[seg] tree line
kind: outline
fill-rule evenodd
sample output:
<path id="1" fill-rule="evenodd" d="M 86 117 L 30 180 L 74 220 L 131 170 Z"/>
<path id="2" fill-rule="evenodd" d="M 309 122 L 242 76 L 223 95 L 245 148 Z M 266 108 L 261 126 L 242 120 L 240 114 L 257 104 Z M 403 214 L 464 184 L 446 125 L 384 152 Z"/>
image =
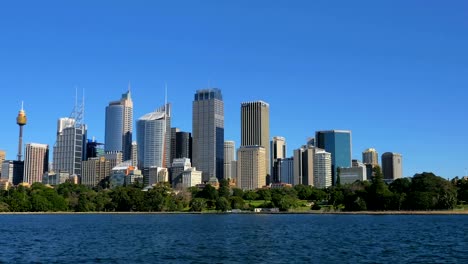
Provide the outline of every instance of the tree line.
<path id="1" fill-rule="evenodd" d="M 357 181 L 352 184 L 340 185 L 324 189 L 320 189 L 309 186 L 301 185 L 276 189 L 260 189 L 253 191 L 246 191 L 236 188 L 230 188 L 227 180 L 221 180 L 219 188 L 207 185 L 201 190 L 196 187 L 192 187 L 184 190 L 174 190 L 167 184 L 160 184 L 147 191 L 142 191 L 142 186 L 138 183 L 132 185 L 110 189 L 104 183 L 94 188 L 68 183 L 61 184 L 54 188 L 38 183 L 33 183 L 29 188 L 22 186 L 13 187 L 8 190 L 0 192 L 0 212 L 174 212 L 193 211 L 197 212 L 206 211 L 252 210 L 257 207 L 266 208 L 279 208 L 282 212 L 293 209 L 318 210 L 359 211 L 368 210 L 372 211 L 395 210 L 447 210 L 455 208 L 457 204 L 464 205 L 468 200 L 468 180 L 456 178 L 450 181 L 430 173 L 417 174 L 410 178 L 397 179 L 388 185 L 384 182 L 380 168 L 376 167 L 371 181 Z"/>

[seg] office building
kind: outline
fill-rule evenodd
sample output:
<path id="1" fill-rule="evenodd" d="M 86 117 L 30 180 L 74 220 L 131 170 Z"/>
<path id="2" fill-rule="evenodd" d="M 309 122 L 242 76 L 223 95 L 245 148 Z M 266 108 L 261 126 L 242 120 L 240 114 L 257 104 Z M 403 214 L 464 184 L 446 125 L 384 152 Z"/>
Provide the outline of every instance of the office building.
<path id="1" fill-rule="evenodd" d="M 56 185 L 62 184 L 68 181 L 69 182 L 71 182 L 71 175 L 70 177 L 69 173 L 59 173 L 51 172 L 47 172 L 43 175 L 42 182 L 43 184 L 55 186 Z"/>
<path id="2" fill-rule="evenodd" d="M 23 182 L 31 184 L 35 182 L 42 182 L 42 178 L 44 173 L 48 171 L 49 155 L 49 148 L 47 144 L 28 143 L 25 147 L 25 154 L 23 176 Z"/>
<path id="3" fill-rule="evenodd" d="M 132 152 L 131 157 L 133 167 L 134 166 L 138 166 L 138 146 L 136 141 L 133 141 L 132 144 L 131 149 L 132 147 Z"/>
<path id="4" fill-rule="evenodd" d="M 293 154 L 294 170 L 294 180 L 290 184 L 296 185 L 301 184 L 305 185 L 314 186 L 314 157 L 316 148 L 309 145 L 305 145 L 298 149 L 294 150 Z"/>
<path id="5" fill-rule="evenodd" d="M 14 185 L 17 185 L 23 182 L 24 163 L 23 161 L 11 160 L 4 160 L 2 164 L 1 171 L 2 171 L 1 175 L 2 179 L 7 180 Z"/>
<path id="6" fill-rule="evenodd" d="M 86 149 L 85 159 L 83 160 L 88 160 L 92 158 L 95 158 L 103 156 L 105 152 L 103 146 L 105 145 L 102 143 L 97 142 L 95 138 L 92 139 L 89 139 L 87 140 Z"/>
<path id="7" fill-rule="evenodd" d="M 86 149 L 86 126 L 77 121 L 73 118 L 61 118 L 58 120 L 57 133 L 57 137 L 53 152 L 53 161 L 54 171 L 58 173 L 62 172 L 81 177 L 81 167 L 84 156 L 84 149 Z"/>
<path id="8" fill-rule="evenodd" d="M 277 183 L 284 183 L 294 185 L 294 158 L 290 157 L 291 158 L 282 158 L 276 159 L 278 174 L 278 179 Z"/>
<path id="9" fill-rule="evenodd" d="M 265 162 L 266 151 L 263 146 L 242 146 L 238 149 L 237 158 L 237 186 L 244 190 L 254 190 L 262 187 L 266 185 L 266 169 Z"/>
<path id="10" fill-rule="evenodd" d="M 190 167 L 185 170 L 177 177 L 173 183 L 173 187 L 176 189 L 184 189 L 195 186 L 202 183 L 202 173 L 201 171 L 197 171 L 195 167 Z"/>
<path id="11" fill-rule="evenodd" d="M 269 104 L 265 102 L 261 101 L 255 101 L 253 102 L 245 102 L 241 104 L 241 146 L 262 146 L 265 150 L 266 157 L 265 158 L 265 169 L 266 173 L 264 177 L 270 174 L 270 145 L 269 122 Z"/>
<path id="12" fill-rule="evenodd" d="M 357 181 L 363 181 L 367 180 L 367 172 L 366 165 L 358 161 L 354 160 L 353 161 L 353 166 L 350 168 L 340 168 L 340 180 L 341 184 L 351 184 Z"/>
<path id="13" fill-rule="evenodd" d="M 165 168 L 171 165 L 166 163 L 170 158 L 170 130 L 168 124 L 170 124 L 169 115 L 166 110 L 170 110 L 169 104 L 158 109 L 154 112 L 149 113 L 141 117 L 137 122 L 137 127 L 138 163 L 140 168 L 161 167 Z"/>
<path id="14" fill-rule="evenodd" d="M 382 172 L 385 180 L 393 180 L 404 177 L 403 176 L 402 169 L 402 154 L 387 152 L 382 155 Z"/>
<path id="15" fill-rule="evenodd" d="M 373 148 L 368 148 L 362 153 L 363 163 L 366 164 L 370 164 L 374 166 L 378 166 L 379 164 L 378 159 L 378 155 L 377 151 Z"/>
<path id="16" fill-rule="evenodd" d="M 172 129 L 171 127 L 171 144 L 170 142 L 171 150 L 170 154 L 171 152 L 170 164 L 172 164 L 173 160 L 178 157 L 176 157 L 176 149 L 177 145 L 176 142 L 177 136 L 177 132 L 180 132 L 180 129 L 178 128 L 173 127 Z"/>
<path id="17" fill-rule="evenodd" d="M 112 168 L 110 160 L 107 160 L 104 156 L 97 158 L 91 158 L 88 160 L 83 162 L 82 168 L 83 168 L 81 180 L 81 184 L 90 187 L 94 187 L 98 185 L 102 180 L 111 175 Z"/>
<path id="18" fill-rule="evenodd" d="M 225 141 L 224 144 L 224 178 L 229 179 L 233 179 L 234 177 L 232 174 L 232 162 L 235 161 L 235 142 L 233 141 Z"/>
<path id="19" fill-rule="evenodd" d="M 173 163 L 171 164 L 170 175 L 170 182 L 174 183 L 174 179 L 175 179 L 180 176 L 180 174 L 184 171 L 189 168 L 191 168 L 191 163 L 190 159 L 186 158 L 181 158 L 179 159 L 174 159 Z"/>
<path id="20" fill-rule="evenodd" d="M 322 149 L 316 149 L 314 157 L 314 186 L 317 188 L 327 188 L 332 186 L 332 160 L 331 153 L 327 152 Z"/>
<path id="21" fill-rule="evenodd" d="M 271 156 L 270 161 L 272 166 L 271 170 L 272 182 L 276 182 L 274 183 L 280 182 L 279 179 L 279 172 L 277 160 L 286 158 L 286 142 L 284 137 L 275 136 L 272 140 L 270 144 L 271 152 Z"/>
<path id="22" fill-rule="evenodd" d="M 137 168 L 131 165 L 132 161 L 130 160 L 126 160 L 128 161 L 125 161 L 113 168 L 111 173 L 110 180 L 110 187 L 113 188 L 120 186 L 124 186 L 137 183 L 137 182 L 142 183 L 143 183 L 143 176 L 140 170 Z"/>
<path id="23" fill-rule="evenodd" d="M 124 160 L 131 160 L 131 150 L 133 127 L 133 104 L 129 86 L 129 90 L 123 94 L 120 100 L 110 102 L 106 108 L 105 121 L 105 152 L 109 153 L 116 152 L 122 152 Z"/>
<path id="24" fill-rule="evenodd" d="M 192 161 L 192 138 L 191 133 L 187 132 L 179 131 L 180 132 L 176 132 L 176 139 L 175 158 L 188 158 Z"/>
<path id="25" fill-rule="evenodd" d="M 221 92 L 222 91 L 216 88 L 199 90 L 195 94 L 192 109 L 192 138 L 193 142 L 192 157 L 192 165 L 202 172 L 202 178 L 203 182 L 207 182 L 212 177 L 223 178 L 224 166 L 224 104 Z"/>
<path id="26" fill-rule="evenodd" d="M 316 132 L 315 143 L 316 147 L 323 149 L 327 152 L 331 153 L 332 163 L 332 183 L 336 184 L 337 167 L 346 168 L 351 167 L 351 146 L 351 131 L 343 130 L 330 130 L 328 131 L 320 131 Z"/>
<path id="27" fill-rule="evenodd" d="M 167 168 L 157 167 L 152 167 L 148 168 L 144 168 L 143 171 L 144 185 L 145 187 L 154 185 L 158 183 L 164 183 L 169 182 L 169 172 Z"/>
<path id="28" fill-rule="evenodd" d="M 6 152 L 2 150 L 0 150 L 0 167 L 4 160 L 5 161 L 6 159 Z M 1 166 L 0 168 L 0 180 L 1 178 Z"/>

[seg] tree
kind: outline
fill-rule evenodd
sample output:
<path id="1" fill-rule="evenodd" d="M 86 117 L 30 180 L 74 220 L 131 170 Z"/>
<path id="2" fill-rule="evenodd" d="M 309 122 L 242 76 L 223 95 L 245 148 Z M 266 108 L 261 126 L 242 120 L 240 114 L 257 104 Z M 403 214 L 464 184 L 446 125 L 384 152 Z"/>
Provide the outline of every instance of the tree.
<path id="1" fill-rule="evenodd" d="M 423 173 L 414 175 L 411 184 L 411 192 L 409 193 L 406 206 L 410 209 L 419 210 L 429 210 L 452 209 L 456 204 L 457 195 L 456 188 L 448 181 L 441 177 L 434 175 L 433 173 L 423 172 Z"/>
<path id="2" fill-rule="evenodd" d="M 208 184 L 207 184 L 201 192 L 197 193 L 197 198 L 203 198 L 207 200 L 216 200 L 218 197 L 218 192 L 212 185 Z"/>
<path id="3" fill-rule="evenodd" d="M 216 210 L 224 212 L 231 209 L 231 207 L 229 201 L 224 197 L 219 197 L 216 201 Z"/>
<path id="4" fill-rule="evenodd" d="M 229 198 L 230 194 L 230 192 L 229 181 L 227 179 L 222 179 L 220 182 L 220 186 L 218 190 L 219 197 L 222 197 Z"/>
<path id="5" fill-rule="evenodd" d="M 390 206 L 393 198 L 393 194 L 389 191 L 388 187 L 383 180 L 383 176 L 380 168 L 381 167 L 377 166 L 373 168 L 374 176 L 372 179 L 372 182 L 367 191 L 368 192 L 367 199 L 366 204 L 367 202 L 367 208 L 371 210 L 380 210 L 395 209 Z"/>
<path id="6" fill-rule="evenodd" d="M 206 208 L 206 202 L 204 198 L 194 198 L 190 203 L 190 211 L 200 212 Z"/>
<path id="7" fill-rule="evenodd" d="M 237 196 L 232 196 L 230 199 L 231 204 L 231 208 L 234 209 L 244 209 L 245 205 L 245 203 L 243 199 L 241 197 Z"/>
<path id="8" fill-rule="evenodd" d="M 302 185 L 304 184 L 301 184 L 294 186 L 295 191 L 296 190 L 298 198 L 302 200 L 308 200 L 312 194 L 312 189 L 310 186 Z"/>
<path id="9" fill-rule="evenodd" d="M 242 197 L 241 198 L 244 196 L 244 193 L 242 189 L 238 188 L 233 188 L 233 192 L 232 196 Z"/>
<path id="10" fill-rule="evenodd" d="M 259 189 L 257 192 L 258 197 L 256 198 L 260 200 L 271 201 L 271 190 L 269 189 Z"/>
<path id="11" fill-rule="evenodd" d="M 249 201 L 256 200 L 256 199 L 258 196 L 258 194 L 254 191 L 250 190 L 245 192 L 244 193 L 244 197 L 243 197 L 244 199 Z"/>

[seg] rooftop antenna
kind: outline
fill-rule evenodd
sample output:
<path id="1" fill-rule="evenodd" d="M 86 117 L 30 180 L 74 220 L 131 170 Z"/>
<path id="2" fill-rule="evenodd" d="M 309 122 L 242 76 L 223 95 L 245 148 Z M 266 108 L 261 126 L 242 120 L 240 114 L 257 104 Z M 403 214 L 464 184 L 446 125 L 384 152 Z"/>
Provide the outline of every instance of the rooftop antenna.
<path id="1" fill-rule="evenodd" d="M 132 91 L 131 90 L 131 83 L 129 79 L 128 86 L 128 92 Z"/>

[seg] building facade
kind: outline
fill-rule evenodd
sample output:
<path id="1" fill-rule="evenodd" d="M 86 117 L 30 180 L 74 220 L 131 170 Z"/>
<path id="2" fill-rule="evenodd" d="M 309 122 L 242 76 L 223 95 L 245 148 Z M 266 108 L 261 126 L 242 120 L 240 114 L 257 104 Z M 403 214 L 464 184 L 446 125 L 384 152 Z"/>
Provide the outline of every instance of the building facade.
<path id="1" fill-rule="evenodd" d="M 266 185 L 266 169 L 265 162 L 266 151 L 263 146 L 242 146 L 238 149 L 237 172 L 237 186 L 244 190 L 254 190 L 262 187 Z"/>
<path id="2" fill-rule="evenodd" d="M 316 131 L 315 144 L 317 148 L 323 149 L 327 152 L 331 153 L 332 163 L 332 181 L 333 185 L 336 184 L 337 167 L 346 168 L 351 167 L 351 152 L 352 154 L 351 146 L 352 148 L 351 139 L 351 131 L 343 130 L 331 130 L 327 131 Z"/>
<path id="3" fill-rule="evenodd" d="M 364 151 L 363 151 L 362 155 L 363 163 L 366 164 L 370 164 L 374 166 L 379 166 L 378 157 L 379 159 L 377 151 L 373 148 L 369 148 Z"/>
<path id="4" fill-rule="evenodd" d="M 294 185 L 294 158 L 290 157 L 291 158 L 280 158 L 276 160 L 277 164 L 278 176 L 278 183 L 285 183 L 289 184 Z"/>
<path id="5" fill-rule="evenodd" d="M 274 183 L 280 182 L 279 179 L 279 172 L 277 160 L 286 158 L 286 141 L 284 137 L 275 136 L 270 143 L 271 155 L 270 160 L 271 166 L 272 164 L 271 170 L 271 174 L 272 182 L 276 182 Z"/>
<path id="6" fill-rule="evenodd" d="M 235 161 L 235 142 L 233 141 L 225 141 L 224 144 L 224 178 L 229 179 L 233 179 L 234 177 L 232 174 L 232 162 Z"/>
<path id="7" fill-rule="evenodd" d="M 106 108 L 105 121 L 105 152 L 122 152 L 124 160 L 127 160 L 131 159 L 131 149 L 133 129 L 133 102 L 131 96 L 130 89 L 125 93 L 124 93 L 119 101 L 110 102 Z"/>
<path id="8" fill-rule="evenodd" d="M 332 160 L 331 153 L 327 152 L 322 149 L 316 149 L 314 157 L 314 186 L 317 188 L 327 188 L 332 186 Z"/>
<path id="9" fill-rule="evenodd" d="M 191 133 L 187 132 L 180 131 L 176 133 L 176 139 L 175 158 L 188 158 L 192 161 L 192 138 Z"/>
<path id="10" fill-rule="evenodd" d="M 404 177 L 403 176 L 402 169 L 402 154 L 387 152 L 382 155 L 382 172 L 385 180 L 393 180 Z"/>
<path id="11" fill-rule="evenodd" d="M 366 165 L 360 162 L 356 161 L 357 162 L 353 162 L 353 166 L 350 168 L 340 168 L 340 180 L 341 184 L 351 184 L 357 181 L 363 181 L 367 180 L 367 172 Z"/>
<path id="12" fill-rule="evenodd" d="M 224 105 L 221 90 L 215 88 L 211 89 L 198 90 L 195 94 L 192 109 L 192 135 L 193 139 L 192 160 L 192 165 L 202 172 L 202 178 L 203 182 L 207 182 L 212 177 L 216 177 L 220 179 L 224 178 L 223 174 L 224 170 Z"/>
<path id="13" fill-rule="evenodd" d="M 290 184 L 296 185 L 301 184 L 305 185 L 314 186 L 314 163 L 315 147 L 306 145 L 298 149 L 294 150 L 293 163 L 294 161 L 294 171 L 293 169 L 294 175 L 293 182 Z"/>
<path id="14" fill-rule="evenodd" d="M 265 178 L 270 172 L 270 145 L 269 122 L 269 104 L 265 102 L 261 101 L 255 101 L 253 102 L 245 102 L 241 104 L 241 146 L 262 146 L 265 150 L 266 157 L 265 158 Z"/>
<path id="15" fill-rule="evenodd" d="M 25 145 L 25 158 L 24 163 L 23 182 L 27 182 L 27 183 L 31 184 L 35 182 L 42 182 L 42 178 L 44 173 L 48 171 L 49 155 L 49 145 L 45 144 L 30 143 Z"/>
<path id="16" fill-rule="evenodd" d="M 81 184 L 90 187 L 94 187 L 98 185 L 100 181 L 110 176 L 112 171 L 111 162 L 104 157 L 100 157 L 98 158 L 91 158 L 87 161 L 83 161 L 83 168 L 81 180 Z"/>
<path id="17" fill-rule="evenodd" d="M 1 175 L 2 179 L 8 180 L 8 181 L 14 185 L 17 185 L 23 182 L 24 162 L 25 161 L 9 160 L 4 160 L 2 164 L 1 171 L 2 171 Z"/>
<path id="18" fill-rule="evenodd" d="M 83 124 L 79 124 L 72 118 L 61 118 L 58 120 L 57 137 L 53 152 L 53 161 L 54 171 L 59 173 L 62 172 L 81 177 L 82 166 L 82 162 L 84 159 L 84 149 L 86 149 L 86 126 Z"/>

